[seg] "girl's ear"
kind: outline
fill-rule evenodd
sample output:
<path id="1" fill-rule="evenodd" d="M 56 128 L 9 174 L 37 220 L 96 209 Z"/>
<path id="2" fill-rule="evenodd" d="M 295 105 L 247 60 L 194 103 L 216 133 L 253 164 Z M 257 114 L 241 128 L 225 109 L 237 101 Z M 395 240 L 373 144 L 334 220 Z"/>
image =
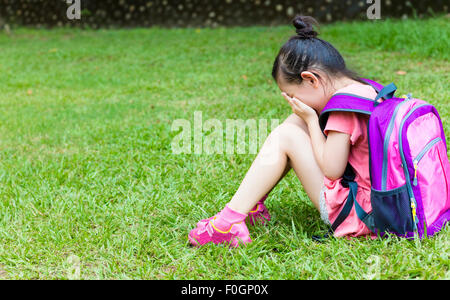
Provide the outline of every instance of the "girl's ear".
<path id="1" fill-rule="evenodd" d="M 312 87 L 317 88 L 319 87 L 319 80 L 316 74 L 313 73 L 308 71 L 305 71 L 300 74 L 303 80 L 309 84 L 313 85 L 312 86 Z"/>

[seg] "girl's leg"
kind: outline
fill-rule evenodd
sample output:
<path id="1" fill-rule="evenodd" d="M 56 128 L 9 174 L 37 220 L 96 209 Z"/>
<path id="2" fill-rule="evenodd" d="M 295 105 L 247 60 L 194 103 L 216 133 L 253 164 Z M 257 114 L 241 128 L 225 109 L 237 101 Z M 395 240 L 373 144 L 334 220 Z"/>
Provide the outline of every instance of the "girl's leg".
<path id="1" fill-rule="evenodd" d="M 277 184 L 289 170 L 292 167 L 300 180 L 307 194 L 317 209 L 319 209 L 318 199 L 323 182 L 323 174 L 318 165 L 315 159 L 310 139 L 306 125 L 299 117 L 292 115 L 282 124 L 273 130 L 266 140 L 243 180 L 237 191 L 228 204 L 228 208 L 243 214 L 247 214 L 257 202 Z"/>
<path id="2" fill-rule="evenodd" d="M 199 222 L 196 228 L 190 231 L 188 237 L 191 244 L 198 246 L 211 242 L 217 244 L 228 243 L 235 248 L 241 243 L 246 244 L 251 242 L 248 230 L 244 222 L 243 222 L 254 205 L 279 182 L 282 178 L 292 167 L 300 180 L 307 194 L 319 211 L 318 199 L 323 182 L 323 175 L 315 160 L 309 135 L 306 126 L 297 119 L 289 117 L 285 122 L 271 132 L 243 180 L 237 191 L 231 200 L 220 213 L 204 222 Z"/>
<path id="3" fill-rule="evenodd" d="M 302 128 L 305 132 L 309 134 L 308 131 L 308 129 L 306 123 L 299 117 L 295 114 L 291 114 L 283 123 L 283 124 L 287 123 L 291 123 L 296 125 Z M 277 184 L 274 185 L 267 194 L 269 194 L 275 187 L 289 172 L 292 168 L 290 159 L 288 158 L 287 164 L 285 170 L 284 170 L 282 175 L 278 181 Z"/>

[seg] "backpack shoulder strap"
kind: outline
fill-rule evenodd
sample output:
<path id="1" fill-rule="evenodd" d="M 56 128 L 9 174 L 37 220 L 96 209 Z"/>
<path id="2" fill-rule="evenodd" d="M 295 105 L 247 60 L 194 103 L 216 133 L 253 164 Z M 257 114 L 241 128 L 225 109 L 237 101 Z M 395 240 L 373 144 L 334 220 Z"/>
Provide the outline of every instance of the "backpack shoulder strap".
<path id="1" fill-rule="evenodd" d="M 378 99 L 372 99 L 359 96 L 354 94 L 346 93 L 337 93 L 332 97 L 322 111 L 319 117 L 319 122 L 322 132 L 324 131 L 330 112 L 335 111 L 345 111 L 361 113 L 367 115 L 371 115 L 374 109 L 377 105 L 376 101 L 374 101 Z M 378 95 L 380 95 L 380 93 L 385 87 L 379 83 L 369 79 L 361 78 L 361 79 L 374 88 Z"/>
<path id="2" fill-rule="evenodd" d="M 346 201 L 344 205 L 339 214 L 331 226 L 331 232 L 334 232 L 337 228 L 348 216 L 354 205 L 355 211 L 359 219 L 373 232 L 375 232 L 375 228 L 373 216 L 371 213 L 366 213 L 356 199 L 358 189 L 358 185 L 355 179 L 356 175 L 353 168 L 348 161 L 347 166 L 341 181 L 341 185 L 344 187 L 349 188 L 349 193 Z"/>
<path id="3" fill-rule="evenodd" d="M 330 112 L 335 111 L 341 111 L 354 112 L 369 115 L 371 115 L 374 109 L 374 99 L 366 98 L 357 95 L 346 93 L 338 93 L 333 96 L 328 102 L 322 111 L 319 116 L 319 122 L 322 132 L 324 131 Z"/>
<path id="4" fill-rule="evenodd" d="M 369 79 L 361 78 L 361 79 L 370 85 L 375 89 L 378 94 L 384 87 L 383 85 L 379 83 Z"/>

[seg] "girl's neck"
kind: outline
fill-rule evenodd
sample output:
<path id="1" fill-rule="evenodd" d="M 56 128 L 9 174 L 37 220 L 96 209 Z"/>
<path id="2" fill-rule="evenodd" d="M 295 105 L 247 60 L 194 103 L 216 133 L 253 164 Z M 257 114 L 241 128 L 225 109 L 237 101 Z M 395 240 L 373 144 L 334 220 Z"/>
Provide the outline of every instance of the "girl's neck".
<path id="1" fill-rule="evenodd" d="M 353 79 L 343 76 L 334 80 L 333 84 L 330 88 L 330 93 L 331 91 L 330 97 L 339 90 L 353 84 L 363 84 Z"/>
<path id="2" fill-rule="evenodd" d="M 359 82 L 350 78 L 343 76 L 339 78 L 334 79 L 332 83 L 328 85 L 327 90 L 327 99 L 331 99 L 332 96 L 339 90 L 353 84 L 363 84 Z M 320 108 L 319 113 L 321 112 L 327 103 L 323 103 L 323 107 Z"/>

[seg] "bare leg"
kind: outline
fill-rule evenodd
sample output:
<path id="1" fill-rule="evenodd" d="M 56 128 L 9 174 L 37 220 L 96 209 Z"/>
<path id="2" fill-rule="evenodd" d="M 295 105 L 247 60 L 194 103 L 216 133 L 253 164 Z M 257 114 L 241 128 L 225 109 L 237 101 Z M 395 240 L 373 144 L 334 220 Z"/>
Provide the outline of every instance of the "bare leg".
<path id="1" fill-rule="evenodd" d="M 247 214 L 264 195 L 274 188 L 274 187 L 292 167 L 300 180 L 308 196 L 319 210 L 318 198 L 323 182 L 323 174 L 316 161 L 314 155 L 306 125 L 301 119 L 292 114 L 285 122 L 273 130 L 266 140 L 261 149 L 244 178 L 240 186 L 228 205 L 232 209 L 243 214 Z"/>
<path id="2" fill-rule="evenodd" d="M 291 114 L 283 123 L 283 124 L 287 123 L 291 123 L 296 125 L 300 127 L 307 133 L 308 133 L 308 129 L 306 123 L 301 118 L 294 114 Z M 270 193 L 276 186 L 289 172 L 292 168 L 290 159 L 288 158 L 287 164 L 285 170 L 284 170 L 282 175 L 277 182 L 270 190 L 268 193 Z"/>

